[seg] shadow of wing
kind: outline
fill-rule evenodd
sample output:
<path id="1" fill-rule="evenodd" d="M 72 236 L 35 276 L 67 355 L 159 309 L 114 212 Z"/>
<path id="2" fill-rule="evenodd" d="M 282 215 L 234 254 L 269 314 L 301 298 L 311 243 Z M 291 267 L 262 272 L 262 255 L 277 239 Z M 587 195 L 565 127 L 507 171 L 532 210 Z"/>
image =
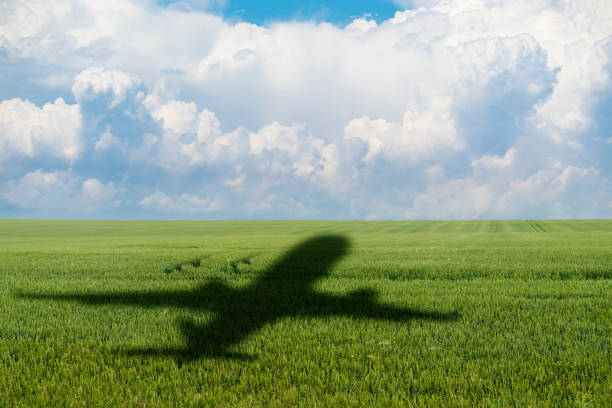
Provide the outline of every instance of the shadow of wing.
<path id="1" fill-rule="evenodd" d="M 212 282 L 193 289 L 175 290 L 121 291 L 123 292 L 112 291 L 92 293 L 65 292 L 61 293 L 45 293 L 20 291 L 15 293 L 15 297 L 36 300 L 73 301 L 94 305 L 106 305 L 111 304 L 129 306 L 154 307 L 172 307 L 198 309 L 214 307 L 222 299 L 228 297 L 232 290 L 223 283 Z"/>
<path id="2" fill-rule="evenodd" d="M 439 321 L 451 321 L 459 318 L 458 312 L 447 312 L 431 311 L 413 308 L 401 308 L 383 304 L 376 301 L 376 292 L 368 289 L 362 289 L 351 293 L 346 296 L 322 295 L 318 295 L 317 307 L 312 307 L 304 312 L 303 315 L 324 317 L 331 316 L 342 316 L 400 322 L 404 322 L 416 319 L 423 319 Z"/>

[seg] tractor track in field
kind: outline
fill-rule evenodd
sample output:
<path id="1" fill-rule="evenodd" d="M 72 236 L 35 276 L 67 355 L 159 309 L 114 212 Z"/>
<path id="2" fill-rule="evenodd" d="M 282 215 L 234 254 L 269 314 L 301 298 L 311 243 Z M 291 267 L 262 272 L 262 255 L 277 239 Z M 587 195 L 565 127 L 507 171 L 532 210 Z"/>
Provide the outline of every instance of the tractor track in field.
<path id="1" fill-rule="evenodd" d="M 533 220 L 526 220 L 526 221 L 530 227 L 534 232 L 542 233 L 544 232 L 545 233 L 546 231 L 540 224 Z"/>

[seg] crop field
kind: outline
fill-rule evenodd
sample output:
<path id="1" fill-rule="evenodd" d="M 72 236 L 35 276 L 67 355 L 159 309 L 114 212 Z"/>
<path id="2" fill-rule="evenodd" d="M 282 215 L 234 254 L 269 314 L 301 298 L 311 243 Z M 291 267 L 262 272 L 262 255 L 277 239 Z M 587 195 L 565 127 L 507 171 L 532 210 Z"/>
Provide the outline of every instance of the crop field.
<path id="1" fill-rule="evenodd" d="M 0 220 L 0 406 L 379 406 L 612 407 L 612 221 L 416 221 L 396 222 L 306 221 L 78 221 Z"/>

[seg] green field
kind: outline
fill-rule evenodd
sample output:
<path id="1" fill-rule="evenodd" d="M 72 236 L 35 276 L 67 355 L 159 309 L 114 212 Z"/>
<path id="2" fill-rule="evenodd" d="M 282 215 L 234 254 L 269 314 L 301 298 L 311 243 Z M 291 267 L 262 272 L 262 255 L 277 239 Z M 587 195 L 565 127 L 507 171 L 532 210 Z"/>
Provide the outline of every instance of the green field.
<path id="1" fill-rule="evenodd" d="M 50 221 L 0 220 L 0 406 L 499 406 L 569 406 L 612 407 L 612 221 L 489 221 L 391 222 L 259 221 L 229 222 Z"/>

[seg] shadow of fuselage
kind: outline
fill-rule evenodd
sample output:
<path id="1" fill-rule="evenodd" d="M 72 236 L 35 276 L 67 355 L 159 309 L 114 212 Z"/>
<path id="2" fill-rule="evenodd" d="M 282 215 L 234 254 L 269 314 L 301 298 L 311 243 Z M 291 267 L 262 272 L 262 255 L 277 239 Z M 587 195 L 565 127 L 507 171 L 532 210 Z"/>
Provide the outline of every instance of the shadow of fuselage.
<path id="1" fill-rule="evenodd" d="M 334 264 L 348 252 L 348 240 L 340 236 L 330 235 L 312 238 L 295 247 L 269 268 L 254 282 L 246 288 L 234 289 L 219 281 L 212 281 L 190 290 L 105 292 L 92 294 L 65 293 L 57 294 L 35 294 L 21 293 L 17 296 L 33 299 L 45 299 L 81 302 L 94 305 L 111 304 L 146 307 L 172 307 L 196 310 L 211 310 L 217 314 L 207 323 L 201 326 L 190 319 L 180 321 L 180 327 L 186 340 L 183 348 L 162 348 L 132 349 L 129 354 L 162 355 L 175 355 L 187 360 L 203 357 L 238 358 L 252 358 L 252 356 L 231 352 L 230 348 L 265 325 L 285 317 L 311 317 L 344 316 L 404 322 L 413 319 L 450 320 L 458 318 L 456 313 L 443 313 L 393 307 L 376 302 L 374 291 L 364 289 L 352 292 L 344 297 L 315 291 L 313 286 L 317 280 L 327 275 Z"/>

